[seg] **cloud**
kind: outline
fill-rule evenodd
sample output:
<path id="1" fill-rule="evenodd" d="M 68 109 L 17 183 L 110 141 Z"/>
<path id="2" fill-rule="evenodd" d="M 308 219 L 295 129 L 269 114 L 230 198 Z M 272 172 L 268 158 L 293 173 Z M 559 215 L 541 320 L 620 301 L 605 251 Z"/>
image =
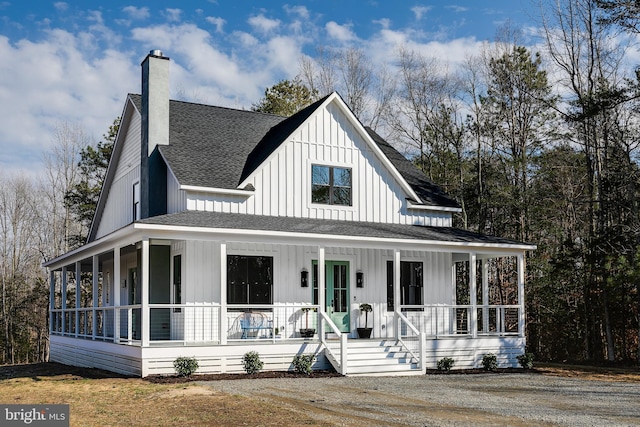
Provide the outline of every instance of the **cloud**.
<path id="1" fill-rule="evenodd" d="M 130 19 L 137 20 L 144 20 L 150 17 L 149 7 L 143 7 L 139 8 L 135 6 L 125 6 L 122 10 Z"/>
<path id="2" fill-rule="evenodd" d="M 416 20 L 420 21 L 427 13 L 429 11 L 433 8 L 432 7 L 422 6 L 416 6 L 411 8 L 411 10 L 414 14 Z"/>
<path id="3" fill-rule="evenodd" d="M 216 27 L 216 32 L 219 33 L 223 33 L 223 27 L 226 22 L 223 18 L 219 17 L 205 17 L 206 21 L 212 24 Z"/>
<path id="4" fill-rule="evenodd" d="M 304 6 L 294 6 L 284 5 L 284 9 L 287 14 L 297 16 L 305 20 L 309 20 L 310 18 L 310 13 L 308 9 Z"/>
<path id="5" fill-rule="evenodd" d="M 260 32 L 264 33 L 268 33 L 273 31 L 279 27 L 281 23 L 280 20 L 267 18 L 262 14 L 250 17 L 248 23 L 254 28 Z"/>
<path id="6" fill-rule="evenodd" d="M 327 33 L 329 37 L 343 42 L 347 42 L 358 39 L 357 38 L 356 34 L 352 31 L 352 24 L 340 25 L 333 21 L 329 21 L 325 26 Z"/>
<path id="7" fill-rule="evenodd" d="M 55 9 L 59 11 L 64 11 L 68 9 L 68 4 L 65 2 L 56 2 L 53 4 Z M 11 4 L 7 2 L 6 2 L 2 4 Z"/>
<path id="8" fill-rule="evenodd" d="M 181 9 L 171 8 L 166 8 L 164 12 L 166 17 L 169 22 L 179 22 L 181 19 L 182 11 Z"/>
<path id="9" fill-rule="evenodd" d="M 447 9 L 449 9 L 456 13 L 466 12 L 470 9 L 469 8 L 461 6 L 455 5 L 449 5 L 444 7 Z"/>
<path id="10" fill-rule="evenodd" d="M 84 50 L 82 37 L 63 30 L 54 30 L 46 33 L 46 39 L 36 42 L 23 39 L 14 44 L 10 44 L 8 37 L 0 36 L 0 55 L 4 58 L 0 63 L 0 95 L 4 101 L 0 105 L 1 126 L 0 131 L 0 170 L 33 170 L 42 161 L 42 154 L 52 143 L 53 128 L 63 122 L 79 123 L 95 140 L 108 130 L 108 126 L 121 112 L 125 94 L 132 91 L 138 84 L 138 73 L 129 58 L 124 54 L 115 50 L 100 51 L 101 57 L 90 58 Z M 9 123 L 20 123 L 20 126 L 8 126 Z"/>

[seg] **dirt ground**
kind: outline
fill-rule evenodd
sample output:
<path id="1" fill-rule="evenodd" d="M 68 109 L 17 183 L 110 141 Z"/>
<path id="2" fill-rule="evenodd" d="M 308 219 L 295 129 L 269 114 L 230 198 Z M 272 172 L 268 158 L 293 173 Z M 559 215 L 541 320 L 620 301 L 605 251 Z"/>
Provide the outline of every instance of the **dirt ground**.
<path id="1" fill-rule="evenodd" d="M 310 378 L 298 374 L 278 372 L 264 372 L 250 376 L 245 374 L 197 375 L 191 378 L 155 377 L 144 379 L 126 377 L 100 370 L 79 368 L 52 363 L 0 367 L 0 403 L 70 403 L 71 426 L 133 425 L 220 425 L 225 426 L 248 425 L 282 426 L 438 425 L 607 425 L 601 420 L 610 420 L 617 425 L 640 425 L 640 416 L 626 418 L 624 403 L 618 400 L 633 397 L 634 406 L 628 414 L 640 414 L 640 370 L 636 368 L 605 368 L 546 364 L 537 366 L 533 371 L 503 370 L 489 374 L 479 369 L 448 374 L 430 372 L 427 377 L 362 379 L 344 378 L 332 372 L 317 372 Z M 498 407 L 519 405 L 530 408 L 531 414 L 497 412 L 491 408 L 491 399 L 496 399 Z M 545 407 L 554 411 L 566 411 L 570 416 L 549 421 L 538 413 Z M 474 398 L 481 394 L 481 406 L 456 400 L 458 393 L 467 393 Z M 628 391 L 621 393 L 615 388 L 611 394 L 601 385 L 618 383 Z M 576 397 L 581 392 L 573 390 L 577 387 L 586 390 L 585 398 Z M 570 388 L 565 397 L 558 392 Z M 599 401 L 601 394 L 611 401 Z M 407 398 L 407 393 L 413 393 L 416 398 Z M 584 418 L 586 414 L 592 414 L 593 418 Z"/>

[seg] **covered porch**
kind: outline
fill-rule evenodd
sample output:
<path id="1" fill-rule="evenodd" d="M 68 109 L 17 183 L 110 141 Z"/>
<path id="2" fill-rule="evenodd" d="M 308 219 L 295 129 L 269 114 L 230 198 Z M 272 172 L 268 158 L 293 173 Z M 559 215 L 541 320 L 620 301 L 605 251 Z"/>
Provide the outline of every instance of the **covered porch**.
<path id="1" fill-rule="evenodd" d="M 73 348 L 92 354 L 102 353 L 115 366 L 119 357 L 129 358 L 135 375 L 173 374 L 172 361 L 181 354 L 219 360 L 199 372 L 241 372 L 240 360 L 245 351 L 256 350 L 272 361 L 265 369 L 289 369 L 292 357 L 301 352 L 318 354 L 316 368 L 332 367 L 346 376 L 359 371 L 351 359 L 364 340 L 358 340 L 357 330 L 366 321 L 358 306 L 364 302 L 373 306 L 367 320 L 372 330 L 371 341 L 380 346 L 393 345 L 393 352 L 401 355 L 414 373 L 433 368 L 441 357 L 454 357 L 458 368 L 477 366 L 483 353 L 495 352 L 503 366 L 516 366 L 515 356 L 524 352 L 524 250 L 533 248 L 503 243 L 434 241 L 350 236 L 266 233 L 261 236 L 236 230 L 169 229 L 137 223 L 128 230 L 49 263 L 51 285 L 51 358 L 67 364 Z M 237 278 L 235 263 L 244 260 L 270 265 L 260 267 L 271 274 L 266 279 L 250 264 L 245 282 Z M 247 298 L 235 287 L 237 282 L 247 286 Z M 259 282 L 253 298 L 251 280 Z M 91 363 L 87 355 L 81 363 Z"/>

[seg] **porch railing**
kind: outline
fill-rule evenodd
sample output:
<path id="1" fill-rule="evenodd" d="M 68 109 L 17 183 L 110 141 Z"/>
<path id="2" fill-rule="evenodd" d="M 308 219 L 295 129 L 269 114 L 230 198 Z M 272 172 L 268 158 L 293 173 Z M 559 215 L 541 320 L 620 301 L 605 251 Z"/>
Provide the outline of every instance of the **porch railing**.
<path id="1" fill-rule="evenodd" d="M 402 305 L 401 310 L 408 322 L 424 333 L 428 339 L 434 339 L 451 336 L 472 335 L 471 317 L 472 306 L 468 305 Z M 493 336 L 519 335 L 518 322 L 521 308 L 517 305 L 485 305 L 476 307 L 477 313 L 477 326 L 476 330 L 478 335 Z"/>
<path id="2" fill-rule="evenodd" d="M 312 339 L 318 336 L 319 330 L 318 326 L 317 305 L 294 303 L 283 303 L 285 304 L 262 305 L 226 305 L 226 337 L 228 341 L 240 341 L 253 340 L 260 341 L 297 340 Z"/>
<path id="3" fill-rule="evenodd" d="M 192 304 L 150 304 L 149 335 L 151 345 L 168 341 L 176 346 L 196 343 L 219 344 L 226 342 L 244 342 L 251 340 L 258 342 L 276 342 L 283 340 L 326 339 L 319 335 L 317 305 L 299 303 L 258 305 L 228 305 L 224 308 L 219 304 Z M 419 334 L 424 334 L 426 339 L 473 335 L 472 321 L 475 320 L 477 336 L 520 336 L 519 323 L 521 308 L 517 305 L 486 305 L 476 306 L 475 319 L 470 318 L 474 308 L 469 305 L 430 305 L 410 306 L 401 306 L 401 315 L 394 325 L 400 325 L 398 337 L 402 339 L 413 356 L 419 356 Z M 141 305 L 111 307 L 52 309 L 51 335 L 57 335 L 100 340 L 132 345 L 140 345 L 142 332 L 142 314 Z M 343 347 L 332 346 L 329 350 L 340 364 L 346 354 Z M 344 336 L 327 317 L 323 315 L 325 327 L 338 336 Z M 310 330 L 310 337 L 304 335 L 303 330 Z"/>
<path id="4" fill-rule="evenodd" d="M 51 309 L 52 318 L 51 333 L 55 335 L 111 341 L 118 343 L 139 344 L 141 329 L 141 305 L 131 305 L 127 306 L 68 309 Z"/>

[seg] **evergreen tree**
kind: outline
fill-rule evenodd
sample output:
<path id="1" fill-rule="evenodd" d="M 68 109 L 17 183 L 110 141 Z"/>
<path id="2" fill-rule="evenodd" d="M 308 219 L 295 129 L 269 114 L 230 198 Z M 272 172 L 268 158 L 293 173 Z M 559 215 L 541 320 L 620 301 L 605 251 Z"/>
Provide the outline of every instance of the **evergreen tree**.
<path id="1" fill-rule="evenodd" d="M 120 118 L 116 118 L 110 127 L 107 134 L 103 135 L 103 140 L 98 142 L 95 146 L 90 144 L 81 150 L 81 158 L 78 164 L 80 171 L 80 180 L 65 196 L 65 203 L 69 208 L 74 219 L 81 224 L 80 232 L 69 237 L 69 244 L 71 248 L 78 247 L 85 243 L 94 215 L 113 149 L 120 123 Z"/>
<path id="2" fill-rule="evenodd" d="M 282 80 L 273 86 L 265 90 L 265 97 L 251 107 L 252 111 L 274 114 L 288 117 L 292 115 L 312 103 L 317 95 L 317 92 L 312 91 L 303 84 L 298 78 L 291 80 Z"/>

